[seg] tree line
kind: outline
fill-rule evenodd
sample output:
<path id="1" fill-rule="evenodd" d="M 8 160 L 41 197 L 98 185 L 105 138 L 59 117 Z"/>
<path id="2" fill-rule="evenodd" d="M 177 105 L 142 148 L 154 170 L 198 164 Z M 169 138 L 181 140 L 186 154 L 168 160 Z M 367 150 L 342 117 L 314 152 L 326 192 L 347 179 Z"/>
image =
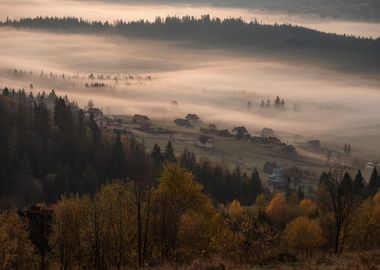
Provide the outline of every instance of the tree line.
<path id="1" fill-rule="evenodd" d="M 200 260 L 211 265 L 218 261 L 222 270 L 226 263 L 235 267 L 302 260 L 308 260 L 316 254 L 342 253 L 349 251 L 364 251 L 380 248 L 380 192 L 376 192 L 373 196 L 367 196 L 356 190 L 358 181 L 353 181 L 346 168 L 337 166 L 322 175 L 320 181 L 316 197 L 312 199 L 276 193 L 269 196 L 260 193 L 252 204 L 244 206 L 237 200 L 224 204 L 215 205 L 209 196 L 203 192 L 203 186 L 194 180 L 194 175 L 188 170 L 175 163 L 166 163 L 160 173 L 157 185 L 152 186 L 140 179 L 131 181 L 117 180 L 105 184 L 91 196 L 87 195 L 63 195 L 52 209 L 43 204 L 36 208 L 19 212 L 9 210 L 0 212 L 0 269 L 48 269 L 56 267 L 62 269 L 123 269 L 165 267 L 188 264 L 195 260 Z"/>
<path id="2" fill-rule="evenodd" d="M 143 20 L 127 22 L 119 19 L 113 23 L 97 21 L 89 21 L 73 17 L 47 17 L 25 18 L 14 20 L 8 19 L 0 23 L 0 26 L 8 26 L 22 28 L 42 29 L 63 32 L 94 33 L 107 33 L 121 35 L 129 35 L 151 39 L 187 40 L 204 47 L 213 48 L 223 46 L 223 48 L 238 49 L 246 52 L 275 54 L 279 56 L 284 54 L 311 60 L 322 59 L 331 64 L 335 64 L 342 68 L 346 65 L 353 64 L 369 71 L 380 67 L 378 61 L 380 50 L 380 39 L 364 38 L 320 32 L 295 25 L 276 24 L 272 25 L 260 23 L 256 21 L 246 22 L 239 18 L 230 18 L 226 19 L 212 18 L 208 15 L 204 15 L 199 18 L 191 16 L 158 18 L 153 22 Z"/>

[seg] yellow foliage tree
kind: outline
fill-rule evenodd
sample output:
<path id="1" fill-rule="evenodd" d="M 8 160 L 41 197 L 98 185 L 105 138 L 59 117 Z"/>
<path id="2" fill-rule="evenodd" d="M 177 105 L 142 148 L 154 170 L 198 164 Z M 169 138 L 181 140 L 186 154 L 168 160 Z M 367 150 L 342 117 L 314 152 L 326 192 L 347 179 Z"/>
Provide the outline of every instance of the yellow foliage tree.
<path id="1" fill-rule="evenodd" d="M 122 269 L 133 263 L 134 263 L 134 254 L 136 243 L 136 211 L 134 201 L 134 196 L 126 184 L 121 182 L 115 182 L 105 186 L 103 186 L 98 196 L 102 211 L 101 211 L 103 218 L 106 222 L 104 228 L 107 235 L 108 245 L 107 259 L 108 265 L 117 269 Z"/>
<path id="2" fill-rule="evenodd" d="M 232 242 L 235 249 L 231 251 L 231 255 L 240 262 L 246 261 L 254 261 L 262 258 L 268 247 L 268 245 L 271 241 L 273 236 L 271 229 L 267 224 L 260 222 L 259 217 L 261 211 L 259 207 L 255 206 L 244 207 L 237 201 L 233 201 L 225 211 L 225 221 L 233 236 L 233 238 L 227 240 Z"/>
<path id="3" fill-rule="evenodd" d="M 309 199 L 303 199 L 300 204 L 300 208 L 303 214 L 310 217 L 314 217 L 318 215 L 318 209 L 317 205 L 313 200 Z"/>
<path id="4" fill-rule="evenodd" d="M 376 206 L 380 206 L 380 191 L 378 192 L 377 192 L 373 198 L 373 202 Z"/>
<path id="5" fill-rule="evenodd" d="M 30 269 L 33 262 L 33 247 L 28 237 L 27 226 L 24 220 L 15 212 L 0 213 L 0 270 L 17 269 Z"/>
<path id="6" fill-rule="evenodd" d="M 84 255 L 83 249 L 83 232 L 86 228 L 86 222 L 85 217 L 89 201 L 78 197 L 62 197 L 55 207 L 54 215 L 53 230 L 50 241 L 53 251 L 53 256 L 56 260 L 61 265 L 61 269 L 69 269 L 74 266 L 80 265 Z"/>
<path id="7" fill-rule="evenodd" d="M 320 226 L 316 220 L 312 220 L 306 217 L 299 217 L 289 223 L 286 228 L 284 232 L 283 239 L 287 247 L 295 251 L 307 256 L 312 255 L 312 251 L 322 246 L 324 242 L 323 234 L 322 230 Z"/>
<path id="8" fill-rule="evenodd" d="M 376 225 L 377 221 L 376 220 L 375 205 L 371 199 L 366 199 L 361 205 L 355 213 L 352 223 L 350 227 L 350 231 L 349 244 L 351 248 L 358 248 L 362 249 L 373 248 L 380 232 L 379 230 L 379 226 Z"/>
<path id="9" fill-rule="evenodd" d="M 191 253 L 198 252 L 208 252 L 210 247 L 211 239 L 216 228 L 212 224 L 214 220 L 217 220 L 215 212 L 210 199 L 202 192 L 202 186 L 194 181 L 191 173 L 175 164 L 166 164 L 160 177 L 160 184 L 153 194 L 152 217 L 152 228 L 151 232 L 156 252 L 159 259 L 170 259 L 172 256 L 177 258 L 181 256 L 181 252 L 188 255 L 197 255 Z M 191 245 L 192 251 L 184 250 Z"/>
<path id="10" fill-rule="evenodd" d="M 285 197 L 283 193 L 276 193 L 272 198 L 270 202 L 266 208 L 265 211 L 266 214 L 274 224 L 280 227 L 280 228 L 285 227 L 286 223 L 293 217 L 296 215 L 295 214 L 292 208 L 288 205 Z"/>

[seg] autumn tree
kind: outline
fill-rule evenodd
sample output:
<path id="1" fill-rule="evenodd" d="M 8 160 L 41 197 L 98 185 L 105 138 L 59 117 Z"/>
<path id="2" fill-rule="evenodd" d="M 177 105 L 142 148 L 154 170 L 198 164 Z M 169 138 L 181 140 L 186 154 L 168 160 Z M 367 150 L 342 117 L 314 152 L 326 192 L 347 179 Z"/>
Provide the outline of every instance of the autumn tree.
<path id="1" fill-rule="evenodd" d="M 154 192 L 152 211 L 152 236 L 154 240 L 154 251 L 160 260 L 172 259 L 176 257 L 176 251 L 181 244 L 180 231 L 186 214 L 186 219 L 192 219 L 202 217 L 210 213 L 211 201 L 206 195 L 202 193 L 202 186 L 194 182 L 192 174 L 179 166 L 174 164 L 166 164 L 160 177 L 160 182 L 158 187 Z"/>
<path id="2" fill-rule="evenodd" d="M 262 259 L 265 253 L 269 248 L 275 237 L 275 234 L 268 224 L 260 220 L 260 209 L 256 206 L 243 206 L 235 199 L 227 208 L 223 213 L 227 227 L 231 230 L 233 238 L 229 241 L 233 242 L 235 247 L 233 251 L 231 251 L 238 259 L 240 263 L 249 261 L 250 262 Z"/>
<path id="3" fill-rule="evenodd" d="M 306 217 L 299 217 L 289 223 L 286 228 L 283 235 L 283 240 L 288 248 L 293 250 L 298 253 L 300 253 L 305 256 L 311 256 L 313 250 L 322 246 L 324 242 L 323 233 L 318 221 L 310 219 Z"/>
<path id="4" fill-rule="evenodd" d="M 88 207 L 88 199 L 81 199 L 78 197 L 62 197 L 55 207 L 54 215 L 53 230 L 50 241 L 52 248 L 52 253 L 54 258 L 60 265 L 62 270 L 70 269 L 75 266 L 80 266 L 82 260 L 85 255 L 83 244 L 83 233 L 86 228 L 85 212 Z"/>
<path id="5" fill-rule="evenodd" d="M 313 200 L 309 199 L 303 199 L 300 203 L 300 208 L 301 210 L 303 215 L 310 217 L 310 218 L 315 217 L 319 214 L 318 211 L 318 207 L 316 203 Z"/>
<path id="6" fill-rule="evenodd" d="M 84 218 L 86 223 L 86 226 L 82 236 L 84 249 L 86 251 L 85 255 L 82 260 L 83 266 L 87 269 L 92 269 L 99 270 L 107 268 L 107 260 L 110 248 L 110 228 L 108 220 L 105 217 L 105 209 L 102 203 L 102 199 L 99 193 L 94 196 L 85 212 Z"/>
<path id="7" fill-rule="evenodd" d="M 123 269 L 136 263 L 134 255 L 136 243 L 136 218 L 134 196 L 131 190 L 133 188 L 128 188 L 126 184 L 121 182 L 115 182 L 108 185 L 103 186 L 98 195 L 98 200 L 101 210 L 101 220 L 104 220 L 103 230 L 107 246 L 107 250 L 104 250 L 106 257 L 108 267 L 119 269 Z"/>
<path id="8" fill-rule="evenodd" d="M 294 210 L 287 202 L 285 197 L 283 193 L 276 193 L 272 198 L 265 210 L 266 214 L 273 223 L 275 225 L 280 228 L 283 228 L 289 220 L 293 218 L 296 214 Z"/>
<path id="9" fill-rule="evenodd" d="M 16 212 L 5 212 L 0 214 L 0 270 L 17 269 L 30 269 L 34 262 L 33 253 L 33 247 L 28 237 L 27 224 Z"/>

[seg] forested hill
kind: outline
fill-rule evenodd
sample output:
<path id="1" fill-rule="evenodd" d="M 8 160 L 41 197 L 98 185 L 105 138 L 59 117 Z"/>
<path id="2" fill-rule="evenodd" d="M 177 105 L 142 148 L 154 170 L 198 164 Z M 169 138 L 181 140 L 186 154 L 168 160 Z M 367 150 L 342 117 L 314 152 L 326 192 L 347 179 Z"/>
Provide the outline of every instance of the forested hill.
<path id="1" fill-rule="evenodd" d="M 235 51 L 265 54 L 276 56 L 294 57 L 312 62 L 319 61 L 338 67 L 358 71 L 380 71 L 380 39 L 372 39 L 326 33 L 292 25 L 271 25 L 255 22 L 246 22 L 240 19 L 231 18 L 222 20 L 205 15 L 198 19 L 187 16 L 181 18 L 177 17 L 157 18 L 155 22 L 139 21 L 126 22 L 120 20 L 113 23 L 106 22 L 88 21 L 76 18 L 44 18 L 40 17 L 15 20 L 7 20 L 0 23 L 0 25 L 20 28 L 37 29 L 60 32 L 77 33 L 102 33 L 153 39 L 190 41 L 199 46 L 211 48 L 223 48 Z"/>

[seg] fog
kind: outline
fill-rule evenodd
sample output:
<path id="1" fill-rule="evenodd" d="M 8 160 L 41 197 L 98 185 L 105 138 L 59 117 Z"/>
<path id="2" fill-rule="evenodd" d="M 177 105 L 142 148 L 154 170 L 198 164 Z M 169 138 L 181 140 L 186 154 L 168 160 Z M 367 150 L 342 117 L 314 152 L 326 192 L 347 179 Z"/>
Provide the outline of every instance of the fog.
<path id="1" fill-rule="evenodd" d="M 12 19 L 25 17 L 48 16 L 73 16 L 91 20 L 109 21 L 112 22 L 117 19 L 128 20 L 126 21 L 143 19 L 152 21 L 158 16 L 164 17 L 170 15 L 184 16 L 189 15 L 199 17 L 204 14 L 209 14 L 214 17 L 226 18 L 231 17 L 240 17 L 245 20 L 250 21 L 256 19 L 261 22 L 266 23 L 287 23 L 295 24 L 322 31 L 343 34 L 376 38 L 380 37 L 380 23 L 373 23 L 346 21 L 322 18 L 308 14 L 304 16 L 287 14 L 278 12 L 268 12 L 250 8 L 224 7 L 219 7 L 203 5 L 193 5 L 145 4 L 136 4 L 131 3 L 127 4 L 113 3 L 98 1 L 51 0 L 0 0 L 0 19 L 4 20 L 8 17 Z"/>
<path id="2" fill-rule="evenodd" d="M 118 114 L 128 114 L 141 113 L 169 122 L 188 113 L 196 113 L 207 123 L 216 123 L 222 127 L 229 128 L 238 125 L 246 125 L 251 132 L 256 133 L 264 127 L 270 127 L 281 133 L 300 134 L 302 138 L 292 137 L 302 141 L 311 138 L 321 138 L 322 142 L 332 144 L 349 142 L 363 155 L 378 157 L 380 146 L 380 105 L 380 81 L 375 78 L 367 78 L 349 75 L 307 65 L 289 63 L 273 59 L 263 59 L 257 56 L 233 54 L 220 50 L 204 50 L 181 46 L 175 43 L 140 40 L 121 37 L 33 32 L 2 28 L 0 32 L 2 39 L 0 47 L 0 86 L 23 87 L 28 91 L 32 83 L 35 91 L 55 89 L 59 94 L 64 94 L 84 105 L 91 99 L 107 113 Z M 107 86 L 98 88 L 84 87 L 86 79 L 90 73 L 99 74 L 109 74 L 122 77 L 132 73 L 138 76 L 152 76 L 152 80 L 132 82 L 128 84 L 111 80 L 105 81 Z M 264 108 L 260 107 L 261 100 L 271 99 L 272 103 L 277 95 L 285 99 L 286 110 Z M 23 70 L 34 74 L 26 76 L 18 76 L 14 74 L 13 69 Z M 40 77 L 41 69 L 45 74 L 56 73 L 58 78 Z M 172 100 L 178 101 L 178 106 L 170 105 Z M 252 108 L 247 108 L 247 101 L 252 101 Z M 59 78 L 65 72 L 65 79 Z"/>

